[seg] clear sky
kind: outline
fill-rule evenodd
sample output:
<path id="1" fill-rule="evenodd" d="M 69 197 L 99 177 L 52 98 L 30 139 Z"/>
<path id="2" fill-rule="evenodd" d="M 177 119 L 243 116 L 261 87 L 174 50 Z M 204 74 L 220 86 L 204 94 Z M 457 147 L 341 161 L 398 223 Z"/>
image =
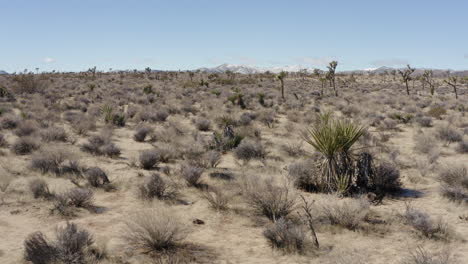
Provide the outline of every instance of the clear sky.
<path id="1" fill-rule="evenodd" d="M 384 66 L 400 67 L 408 63 L 417 67 L 468 69 L 468 0 L 345 0 L 325 1 L 201 0 L 169 0 L 165 1 L 121 0 L 0 0 L 0 69 L 10 72 L 38 68 L 42 70 L 80 71 L 96 65 L 100 70 L 117 69 L 141 69 L 148 68 L 173 70 L 215 66 L 224 63 L 271 66 L 299 65 L 322 68 L 331 58 L 339 61 L 339 70 L 362 69 Z"/>

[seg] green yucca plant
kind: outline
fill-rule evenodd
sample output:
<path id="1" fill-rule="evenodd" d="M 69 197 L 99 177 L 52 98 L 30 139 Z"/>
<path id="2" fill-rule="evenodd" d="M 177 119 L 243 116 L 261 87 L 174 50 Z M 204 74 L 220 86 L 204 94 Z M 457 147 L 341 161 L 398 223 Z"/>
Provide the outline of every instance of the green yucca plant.
<path id="1" fill-rule="evenodd" d="M 108 123 L 112 121 L 113 107 L 110 105 L 106 105 L 108 104 L 104 105 L 103 105 L 100 110 L 101 110 L 101 114 L 104 116 L 104 120 L 107 124 Z"/>
<path id="2" fill-rule="evenodd" d="M 336 191 L 342 193 L 346 193 L 352 185 L 352 179 L 354 171 L 354 166 L 352 154 L 352 147 L 365 132 L 365 128 L 349 120 L 336 120 L 331 118 L 331 113 L 319 115 L 319 121 L 317 125 L 311 129 L 307 130 L 304 136 L 304 140 L 322 154 L 324 159 L 322 165 L 323 174 L 322 183 L 322 187 L 323 191 L 331 192 Z"/>

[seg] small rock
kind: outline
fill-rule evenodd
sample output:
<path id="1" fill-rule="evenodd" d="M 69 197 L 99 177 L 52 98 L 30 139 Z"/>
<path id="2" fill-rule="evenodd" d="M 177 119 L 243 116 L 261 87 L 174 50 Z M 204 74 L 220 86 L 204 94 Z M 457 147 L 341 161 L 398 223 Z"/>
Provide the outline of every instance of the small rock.
<path id="1" fill-rule="evenodd" d="M 202 225 L 206 223 L 202 220 L 200 219 L 196 219 L 192 221 L 194 222 L 193 223 L 198 225 Z"/>

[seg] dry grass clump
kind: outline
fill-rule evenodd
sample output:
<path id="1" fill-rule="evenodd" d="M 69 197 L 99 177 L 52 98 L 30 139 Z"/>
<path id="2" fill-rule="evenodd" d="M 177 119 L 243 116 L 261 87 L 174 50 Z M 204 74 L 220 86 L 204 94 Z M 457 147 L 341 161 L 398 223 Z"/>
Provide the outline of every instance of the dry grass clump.
<path id="1" fill-rule="evenodd" d="M 81 146 L 81 150 L 98 156 L 103 155 L 113 158 L 120 156 L 121 151 L 115 144 L 111 142 L 110 137 L 110 135 L 106 135 L 102 134 L 100 135 L 94 135 L 89 138 L 87 143 L 85 143 Z"/>
<path id="2" fill-rule="evenodd" d="M 66 142 L 68 137 L 68 136 L 65 130 L 61 127 L 50 127 L 45 129 L 40 132 L 41 139 L 47 142 Z"/>
<path id="3" fill-rule="evenodd" d="M 88 231 L 81 229 L 74 223 L 67 223 L 65 226 L 57 228 L 55 232 L 55 240 L 49 241 L 45 235 L 41 232 L 36 232 L 29 235 L 24 242 L 24 259 L 34 264 L 59 263 L 97 263 L 97 262 L 102 254 L 95 254 L 97 253 L 93 237 Z"/>
<path id="4" fill-rule="evenodd" d="M 289 176 L 298 188 L 311 192 L 320 190 L 319 189 L 320 180 L 317 173 L 320 173 L 320 169 L 315 165 L 313 161 L 309 160 L 304 160 L 302 161 L 298 161 L 293 163 L 288 166 L 288 174 Z"/>
<path id="5" fill-rule="evenodd" d="M 460 141 L 457 146 L 456 151 L 459 153 L 463 154 L 467 154 L 468 152 L 468 141 L 464 140 L 466 141 Z"/>
<path id="6" fill-rule="evenodd" d="M 234 156 L 238 159 L 243 161 L 244 162 L 249 162 L 249 161 L 254 159 L 263 160 L 266 158 L 267 153 L 264 146 L 258 141 L 244 140 L 234 149 Z"/>
<path id="7" fill-rule="evenodd" d="M 139 187 L 139 193 L 141 198 L 146 199 L 152 199 L 154 198 L 162 200 L 172 199 L 176 197 L 178 192 L 174 183 L 170 183 L 166 180 L 159 174 L 153 172 Z"/>
<path id="8" fill-rule="evenodd" d="M 84 176 L 86 179 L 89 185 L 96 188 L 109 188 L 110 184 L 111 184 L 109 179 L 107 175 L 101 168 L 97 167 L 89 167 L 91 168 L 87 168 L 84 172 Z"/>
<path id="9" fill-rule="evenodd" d="M 140 142 L 144 142 L 148 135 L 149 136 L 152 132 L 153 134 L 153 130 L 151 127 L 144 126 L 137 128 L 137 129 L 133 137 L 135 141 Z"/>
<path id="10" fill-rule="evenodd" d="M 13 115 L 4 115 L 0 120 L 0 127 L 4 129 L 15 129 L 18 125 L 20 122 L 19 118 Z"/>
<path id="11" fill-rule="evenodd" d="M 63 162 L 67 159 L 69 155 L 61 149 L 55 148 L 49 149 L 44 149 L 37 153 L 32 156 L 31 163 L 31 168 L 39 171 L 44 174 L 50 172 L 50 173 L 61 174 L 62 172 L 62 166 Z"/>
<path id="12" fill-rule="evenodd" d="M 160 161 L 160 152 L 156 149 L 153 149 L 149 150 L 145 150 L 140 152 L 139 158 L 139 162 L 141 167 L 146 170 L 150 170 L 154 168 Z"/>
<path id="13" fill-rule="evenodd" d="M 211 128 L 211 121 L 207 119 L 200 118 L 195 121 L 195 125 L 198 130 L 201 131 L 209 131 Z"/>
<path id="14" fill-rule="evenodd" d="M 418 152 L 423 154 L 427 154 L 434 150 L 435 146 L 434 141 L 435 141 L 434 136 L 427 134 L 420 134 L 414 137 L 414 149 Z"/>
<path id="15" fill-rule="evenodd" d="M 0 148 L 7 148 L 9 145 L 8 141 L 5 138 L 3 134 L 0 134 Z"/>
<path id="16" fill-rule="evenodd" d="M 186 182 L 189 186 L 198 187 L 199 187 L 201 182 L 200 181 L 202 175 L 204 171 L 204 168 L 195 166 L 190 164 L 182 164 L 180 168 L 180 173 L 182 177 Z"/>
<path id="17" fill-rule="evenodd" d="M 30 180 L 28 184 L 29 188 L 35 199 L 39 198 L 50 199 L 54 197 L 54 193 L 51 192 L 47 183 L 44 179 L 36 178 L 31 180 Z"/>
<path id="18" fill-rule="evenodd" d="M 430 217 L 430 215 L 420 210 L 414 208 L 408 204 L 404 213 L 402 216 L 405 222 L 421 235 L 427 238 L 441 240 L 449 240 L 453 235 L 451 230 L 448 224 L 444 221 L 442 219 L 434 220 Z"/>
<path id="19" fill-rule="evenodd" d="M 311 240 L 307 234 L 307 230 L 300 224 L 294 223 L 293 221 L 283 218 L 282 218 L 271 224 L 264 230 L 263 234 L 267 240 L 270 246 L 275 249 L 279 249 L 287 253 L 296 253 L 303 254 L 309 249 L 312 244 Z"/>
<path id="20" fill-rule="evenodd" d="M 11 146 L 11 150 L 14 154 L 19 155 L 25 155 L 29 154 L 38 149 L 39 149 L 40 145 L 37 141 L 37 139 L 36 138 L 28 137 L 19 137 Z"/>
<path id="21" fill-rule="evenodd" d="M 136 250 L 140 250 L 145 253 L 158 254 L 170 251 L 177 251 L 177 249 L 183 246 L 183 243 L 188 234 L 188 229 L 180 222 L 179 218 L 166 208 L 158 207 L 159 208 L 150 209 L 138 212 L 126 222 L 126 228 L 123 237 L 129 247 Z"/>
<path id="22" fill-rule="evenodd" d="M 435 252 L 429 251 L 421 246 L 419 246 L 415 249 L 410 251 L 409 256 L 403 260 L 402 264 L 454 264 L 458 263 L 450 250 L 446 248 L 440 251 Z"/>
<path id="23" fill-rule="evenodd" d="M 74 212 L 73 208 L 91 208 L 93 205 L 93 192 L 89 189 L 82 188 L 76 187 L 65 192 L 57 195 L 55 197 L 54 205 L 52 211 L 58 212 L 60 214 L 64 216 L 73 216 Z"/>
<path id="24" fill-rule="evenodd" d="M 19 137 L 30 136 L 38 130 L 38 124 L 35 122 L 30 120 L 27 120 L 20 122 L 16 129 L 15 128 L 14 134 L 18 136 Z"/>
<path id="25" fill-rule="evenodd" d="M 272 178 L 262 179 L 261 178 L 255 179 L 249 177 L 244 180 L 243 187 L 243 191 L 247 203 L 259 214 L 265 216 L 270 220 L 275 221 L 281 218 L 286 217 L 295 209 L 297 199 L 296 194 L 289 184 L 285 183 L 281 184 L 276 184 Z"/>
<path id="26" fill-rule="evenodd" d="M 366 198 L 362 197 L 356 199 L 352 198 L 341 199 L 334 195 L 328 195 L 322 202 L 318 209 L 318 213 L 322 219 L 326 221 L 327 224 L 339 226 L 351 230 L 355 230 L 361 227 L 362 223 L 366 220 L 370 211 L 370 203 Z"/>
<path id="27" fill-rule="evenodd" d="M 451 143 L 458 142 L 462 141 L 463 137 L 463 135 L 458 131 L 456 129 L 449 126 L 438 126 L 436 129 L 436 134 L 437 138 L 444 142 L 447 146 Z"/>
<path id="28" fill-rule="evenodd" d="M 207 190 L 202 194 L 205 199 L 207 200 L 210 205 L 210 207 L 216 210 L 224 210 L 228 209 L 228 205 L 230 201 L 231 197 L 225 190 L 222 190 L 218 188 L 214 188 Z"/>
<path id="29" fill-rule="evenodd" d="M 453 201 L 466 203 L 468 200 L 468 173 L 467 168 L 463 165 L 452 165 L 442 169 L 439 173 L 438 178 L 441 184 L 441 192 L 443 196 Z"/>

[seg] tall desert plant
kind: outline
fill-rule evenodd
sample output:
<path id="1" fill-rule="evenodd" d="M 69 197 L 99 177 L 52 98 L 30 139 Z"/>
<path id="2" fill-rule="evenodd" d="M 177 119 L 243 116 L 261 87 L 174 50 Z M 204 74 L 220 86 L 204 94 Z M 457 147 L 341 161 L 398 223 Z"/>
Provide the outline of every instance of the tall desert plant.
<path id="1" fill-rule="evenodd" d="M 333 120 L 330 114 L 324 114 L 320 116 L 320 120 L 317 125 L 307 131 L 304 136 L 304 140 L 323 155 L 322 170 L 323 179 L 321 188 L 327 192 L 332 192 L 337 191 L 342 193 L 346 193 L 352 185 L 352 178 L 354 171 L 354 165 L 352 153 L 353 146 L 365 132 L 365 128 L 349 120 Z"/>

